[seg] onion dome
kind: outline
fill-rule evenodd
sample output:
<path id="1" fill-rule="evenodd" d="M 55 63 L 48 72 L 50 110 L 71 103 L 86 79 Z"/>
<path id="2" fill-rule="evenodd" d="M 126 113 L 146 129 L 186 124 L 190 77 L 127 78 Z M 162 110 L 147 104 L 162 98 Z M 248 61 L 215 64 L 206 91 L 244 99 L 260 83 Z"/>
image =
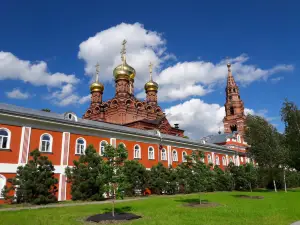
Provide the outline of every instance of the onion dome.
<path id="1" fill-rule="evenodd" d="M 145 84 L 145 88 L 144 86 L 146 92 L 151 91 L 157 91 L 159 86 L 158 85 L 157 83 L 152 80 L 152 69 L 153 65 L 150 61 L 149 68 L 150 76 L 150 80 Z"/>
<path id="2" fill-rule="evenodd" d="M 104 85 L 103 84 L 99 82 L 99 65 L 97 62 L 96 69 L 96 77 L 95 82 L 92 83 L 90 87 L 91 94 L 93 92 L 99 92 L 103 93 L 104 89 Z"/>
<path id="3" fill-rule="evenodd" d="M 101 83 L 97 81 L 97 82 L 92 83 L 90 87 L 91 94 L 93 92 L 103 92 L 104 90 L 104 85 Z"/>
<path id="4" fill-rule="evenodd" d="M 127 64 L 126 59 L 126 48 L 125 46 L 127 42 L 125 39 L 122 43 L 123 46 L 121 52 L 120 52 L 121 54 L 122 64 L 117 66 L 114 70 L 113 73 L 116 80 L 121 79 L 125 79 L 130 80 L 128 79 L 134 80 L 136 73 L 136 72 L 134 68 Z"/>
<path id="5" fill-rule="evenodd" d="M 151 91 L 157 91 L 158 89 L 158 84 L 155 82 L 151 80 L 149 81 L 145 84 L 145 88 L 146 92 Z"/>

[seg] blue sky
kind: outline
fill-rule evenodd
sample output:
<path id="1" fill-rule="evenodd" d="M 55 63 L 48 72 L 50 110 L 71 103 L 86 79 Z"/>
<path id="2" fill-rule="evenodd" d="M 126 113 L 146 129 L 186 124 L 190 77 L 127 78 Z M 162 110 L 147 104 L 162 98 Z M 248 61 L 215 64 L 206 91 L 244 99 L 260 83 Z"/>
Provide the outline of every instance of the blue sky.
<path id="1" fill-rule="evenodd" d="M 139 97 L 143 97 L 143 83 L 148 80 L 147 67 L 149 61 L 154 61 L 156 73 L 154 77 L 160 85 L 160 104 L 166 111 L 171 122 L 179 122 L 189 135 L 198 138 L 203 135 L 217 132 L 224 112 L 226 65 L 225 58 L 229 56 L 233 66 L 233 73 L 240 87 L 241 96 L 248 111 L 260 114 L 268 118 L 279 130 L 283 129 L 279 112 L 284 98 L 300 103 L 298 88 L 300 81 L 298 74 L 300 63 L 300 29 L 299 25 L 300 17 L 298 11 L 300 3 L 296 1 L 289 1 L 285 4 L 281 1 L 204 1 L 187 1 L 175 3 L 171 1 L 153 1 L 149 2 L 133 1 L 84 1 L 80 3 L 68 1 L 44 1 L 1 1 L 0 12 L 0 79 L 1 85 L 0 102 L 8 103 L 37 109 L 48 108 L 56 112 L 73 111 L 81 116 L 88 107 L 89 84 L 93 76 L 93 67 L 96 61 L 100 63 L 100 79 L 105 85 L 104 100 L 113 97 L 112 69 L 118 62 L 122 39 L 127 38 L 128 63 L 137 69 L 136 87 L 135 91 Z"/>

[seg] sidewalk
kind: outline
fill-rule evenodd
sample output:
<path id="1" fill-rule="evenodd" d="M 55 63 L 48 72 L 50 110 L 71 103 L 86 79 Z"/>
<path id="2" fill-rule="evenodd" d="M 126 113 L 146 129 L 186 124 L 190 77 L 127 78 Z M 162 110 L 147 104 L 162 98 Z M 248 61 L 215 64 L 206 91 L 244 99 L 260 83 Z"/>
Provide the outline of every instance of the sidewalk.
<path id="1" fill-rule="evenodd" d="M 105 201 L 101 201 L 85 202 L 75 203 L 57 204 L 42 205 L 36 206 L 22 207 L 6 208 L 0 208 L 0 212 L 7 211 L 15 211 L 36 209 L 47 208 L 67 207 L 72 206 L 91 205 L 108 204 L 112 202 L 108 200 L 107 200 Z M 133 199 L 116 200 L 115 203 L 126 202 L 140 200 L 145 199 L 149 199 L 147 198 L 131 198 Z"/>

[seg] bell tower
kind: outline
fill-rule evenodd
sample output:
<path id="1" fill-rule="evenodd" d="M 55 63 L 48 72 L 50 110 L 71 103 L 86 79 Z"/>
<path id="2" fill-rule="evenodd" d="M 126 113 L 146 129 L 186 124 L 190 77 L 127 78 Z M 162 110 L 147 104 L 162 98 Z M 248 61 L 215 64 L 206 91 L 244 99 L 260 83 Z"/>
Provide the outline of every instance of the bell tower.
<path id="1" fill-rule="evenodd" d="M 229 62 L 227 65 L 228 70 L 227 85 L 225 90 L 226 94 L 225 112 L 226 114 L 223 120 L 224 126 L 224 132 L 227 133 L 231 133 L 235 131 L 239 132 L 240 134 L 244 134 L 245 125 L 245 121 L 246 117 L 244 113 L 244 104 L 240 97 L 239 89 L 235 81 L 231 71 L 231 65 Z"/>

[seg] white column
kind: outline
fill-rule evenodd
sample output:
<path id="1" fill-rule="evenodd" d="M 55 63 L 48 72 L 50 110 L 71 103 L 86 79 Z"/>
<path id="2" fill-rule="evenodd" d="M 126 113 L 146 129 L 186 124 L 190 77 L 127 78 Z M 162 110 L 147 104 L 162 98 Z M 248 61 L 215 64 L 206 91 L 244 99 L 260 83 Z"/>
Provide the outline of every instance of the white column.
<path id="1" fill-rule="evenodd" d="M 21 164 L 26 164 L 28 160 L 29 151 L 30 143 L 31 131 L 31 127 L 22 127 L 21 139 L 20 144 L 19 158 L 18 163 Z"/>
<path id="2" fill-rule="evenodd" d="M 212 158 L 212 164 L 215 165 L 215 157 L 214 152 L 211 152 Z"/>
<path id="3" fill-rule="evenodd" d="M 173 161 L 171 151 L 171 146 L 167 146 L 167 150 L 168 160 L 168 166 L 172 165 L 172 159 Z"/>

